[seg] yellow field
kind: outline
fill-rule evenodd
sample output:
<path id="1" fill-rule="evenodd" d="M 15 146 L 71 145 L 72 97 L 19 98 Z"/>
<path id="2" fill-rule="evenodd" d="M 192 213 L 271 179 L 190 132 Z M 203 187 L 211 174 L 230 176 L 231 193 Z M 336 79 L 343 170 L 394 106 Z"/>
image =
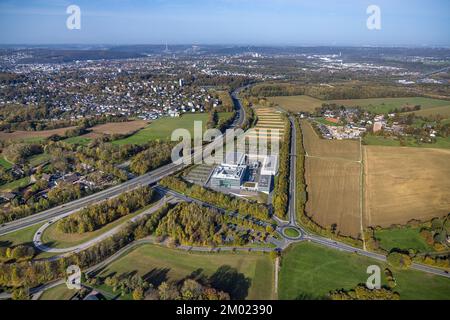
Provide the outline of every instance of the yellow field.
<path id="1" fill-rule="evenodd" d="M 434 217 L 446 215 L 450 212 L 450 150 L 372 146 L 366 146 L 364 150 L 365 174 L 365 208 L 364 213 L 366 225 L 387 227 L 393 224 L 404 224 L 413 219 L 428 220 Z"/>
<path id="2" fill-rule="evenodd" d="M 267 99 L 271 102 L 278 105 L 284 109 L 291 112 L 314 112 L 317 107 L 321 107 L 324 101 L 304 95 L 298 96 L 286 96 L 268 97 Z"/>
<path id="3" fill-rule="evenodd" d="M 306 206 L 306 213 L 317 223 L 323 227 L 330 228 L 332 224 L 337 224 L 337 229 L 341 234 L 357 238 L 361 232 L 361 216 L 360 199 L 361 195 L 360 180 L 361 170 L 359 141 L 351 141 L 323 140 L 317 135 L 309 122 L 302 120 L 301 124 L 304 140 L 305 149 L 307 153 L 305 168 L 308 200 Z"/>
<path id="4" fill-rule="evenodd" d="M 329 227 L 335 223 L 337 228 L 341 234 L 357 238 L 360 234 L 360 223 L 361 219 L 360 212 L 360 164 L 349 161 L 338 161 L 331 159 L 306 158 L 306 177 L 308 200 L 306 207 L 306 212 L 315 222 L 324 227 Z"/>

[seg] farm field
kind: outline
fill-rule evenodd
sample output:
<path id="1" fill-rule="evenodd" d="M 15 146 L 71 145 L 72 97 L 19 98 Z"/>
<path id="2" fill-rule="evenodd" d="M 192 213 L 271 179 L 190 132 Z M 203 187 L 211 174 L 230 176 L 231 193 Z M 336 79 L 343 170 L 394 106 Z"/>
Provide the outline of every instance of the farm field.
<path id="1" fill-rule="evenodd" d="M 227 274 L 231 275 L 226 283 L 219 281 L 215 284 L 216 288 L 231 292 L 232 298 L 263 299 L 272 299 L 274 290 L 274 267 L 272 259 L 267 255 L 252 253 L 217 253 L 213 254 L 199 253 L 190 253 L 173 249 L 165 248 L 154 245 L 142 245 L 128 253 L 105 268 L 100 276 L 107 276 L 112 273 L 119 275 L 126 273 L 135 272 L 143 277 L 147 276 L 149 281 L 155 285 L 159 285 L 163 281 L 180 281 L 195 272 L 199 272 L 205 276 L 219 278 L 225 268 L 220 267 L 228 266 Z M 158 274 L 158 277 L 151 277 L 151 274 Z"/>
<path id="2" fill-rule="evenodd" d="M 384 263 L 365 257 L 354 254 L 338 251 L 310 243 L 300 243 L 289 247 L 283 255 L 279 277 L 279 284 L 278 291 L 280 299 L 316 299 L 325 298 L 330 291 L 341 289 L 349 290 L 366 281 L 368 276 L 366 272 L 368 265 L 378 265 L 383 270 L 388 266 Z M 391 268 L 398 285 L 393 289 L 400 294 L 400 299 L 406 300 L 423 299 L 450 299 L 450 279 L 412 270 L 397 270 Z M 382 284 L 386 285 L 386 280 L 382 271 Z"/>
<path id="3" fill-rule="evenodd" d="M 328 228 L 334 224 L 336 224 L 338 230 L 341 234 L 358 238 L 361 232 L 360 223 L 360 164 L 348 161 L 343 161 L 328 159 L 307 158 L 305 166 L 306 170 L 306 179 L 308 199 L 306 206 L 306 212 L 315 222 L 324 227 Z"/>
<path id="4" fill-rule="evenodd" d="M 182 128 L 189 130 L 189 131 L 193 137 L 194 125 L 194 121 L 203 121 L 203 130 L 205 130 L 207 125 L 208 117 L 208 113 L 198 113 L 196 114 L 185 114 L 177 118 L 168 118 L 168 117 L 159 119 L 153 122 L 145 128 L 133 135 L 124 139 L 114 141 L 113 144 L 121 145 L 128 144 L 144 144 L 152 140 L 168 140 L 170 141 L 172 133 L 175 129 Z M 219 119 L 228 118 L 233 114 L 231 113 L 219 113 Z"/>
<path id="5" fill-rule="evenodd" d="M 407 138 L 403 140 L 403 146 L 409 147 L 426 148 L 435 148 L 450 149 L 450 137 L 442 138 L 444 137 L 436 137 L 436 143 L 424 143 L 418 144 L 415 139 L 411 138 Z M 402 147 L 402 143 L 398 139 L 390 137 L 377 136 L 372 134 L 368 134 L 364 136 L 363 141 L 365 145 L 386 146 Z"/>
<path id="6" fill-rule="evenodd" d="M 41 141 L 53 135 L 60 135 L 60 136 L 64 135 L 66 131 L 71 129 L 75 129 L 77 127 L 67 127 L 65 128 L 61 128 L 52 130 L 36 131 L 16 131 L 9 133 L 4 132 L 0 132 L 0 140 L 21 140 L 32 143 L 33 142 Z"/>
<path id="7" fill-rule="evenodd" d="M 305 150 L 310 157 L 338 158 L 346 160 L 356 161 L 360 161 L 360 150 L 359 141 L 355 140 L 329 140 L 321 139 L 317 134 L 309 122 L 305 120 L 300 120 L 301 128 L 303 133 Z"/>
<path id="8" fill-rule="evenodd" d="M 406 98 L 385 98 L 363 99 L 335 100 L 326 101 L 329 103 L 336 103 L 337 105 L 352 106 L 360 106 L 360 107 L 375 113 L 387 113 L 396 108 L 400 109 L 405 106 L 412 107 L 417 105 L 421 105 L 422 110 L 432 108 L 446 106 L 450 105 L 450 101 L 421 97 L 408 97 Z"/>
<path id="9" fill-rule="evenodd" d="M 450 180 L 446 178 L 450 175 L 450 150 L 440 149 L 406 148 L 400 148 L 376 146 L 365 146 L 364 151 L 365 175 L 365 225 L 387 227 L 393 224 L 404 224 L 413 219 L 424 220 L 430 220 L 431 218 L 448 214 L 450 206 Z"/>
<path id="10" fill-rule="evenodd" d="M 90 129 L 91 132 L 82 136 L 88 138 L 95 138 L 100 137 L 104 135 L 112 135 L 117 134 L 124 135 L 133 133 L 147 126 L 149 121 L 139 120 L 123 122 L 115 122 L 103 124 L 95 126 Z"/>
<path id="11" fill-rule="evenodd" d="M 308 121 L 300 121 L 304 140 L 304 144 L 307 155 L 305 165 L 305 177 L 307 188 L 308 200 L 306 204 L 306 214 L 322 227 L 329 228 L 334 225 L 341 234 L 356 238 L 361 234 L 360 187 L 361 164 L 358 162 L 360 157 L 360 147 L 358 141 L 345 140 L 341 141 L 320 139 Z"/>
<path id="12" fill-rule="evenodd" d="M 267 99 L 275 104 L 288 111 L 293 112 L 314 112 L 317 107 L 321 107 L 324 101 L 304 95 L 297 96 L 286 96 L 268 97 Z"/>
<path id="13" fill-rule="evenodd" d="M 379 240 L 380 244 L 380 247 L 388 252 L 395 248 L 405 250 L 413 249 L 419 252 L 431 252 L 435 250 L 426 243 L 425 239 L 420 236 L 420 231 L 421 227 L 405 227 L 403 228 L 395 228 L 376 230 L 375 233 L 375 238 Z"/>

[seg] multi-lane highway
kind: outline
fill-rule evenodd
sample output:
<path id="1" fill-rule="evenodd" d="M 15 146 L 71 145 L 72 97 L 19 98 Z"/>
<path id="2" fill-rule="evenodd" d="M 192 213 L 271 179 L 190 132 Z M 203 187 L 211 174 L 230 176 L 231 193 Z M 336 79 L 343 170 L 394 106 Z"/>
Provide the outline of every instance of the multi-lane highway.
<path id="1" fill-rule="evenodd" d="M 121 184 L 63 205 L 11 222 L 5 224 L 0 227 L 0 236 L 10 233 L 38 224 L 42 223 L 61 216 L 66 216 L 74 213 L 88 206 L 117 196 L 123 193 L 141 186 L 153 184 L 165 177 L 170 175 L 184 168 L 185 164 L 170 163 L 166 165 L 141 176 L 132 179 Z M 231 94 L 237 110 L 235 119 L 230 127 L 239 127 L 245 122 L 245 112 L 241 105 L 237 95 L 242 88 L 239 88 Z M 217 139 L 200 150 L 196 151 L 192 157 L 194 163 L 202 159 L 204 154 L 209 155 L 217 146 L 223 142 L 219 139 Z"/>

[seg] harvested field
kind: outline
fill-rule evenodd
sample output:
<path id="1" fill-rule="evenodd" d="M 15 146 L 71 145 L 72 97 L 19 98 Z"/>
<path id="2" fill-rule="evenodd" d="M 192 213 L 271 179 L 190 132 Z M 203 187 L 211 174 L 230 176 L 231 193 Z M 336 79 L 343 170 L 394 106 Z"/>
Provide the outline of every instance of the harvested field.
<path id="1" fill-rule="evenodd" d="M 438 149 L 428 149 L 400 147 L 366 146 L 364 150 L 365 174 L 365 224 L 369 226 L 378 226 L 387 227 L 393 224 L 404 224 L 413 219 L 428 220 L 434 217 L 447 215 L 450 211 L 450 165 L 450 150 Z"/>
<path id="2" fill-rule="evenodd" d="M 341 234 L 357 238 L 360 232 L 360 164 L 349 161 L 338 161 L 330 159 L 306 158 L 306 178 L 308 199 L 306 207 L 306 212 L 315 222 L 324 227 L 329 228 L 332 224 L 337 224 L 337 229 Z"/>
<path id="3" fill-rule="evenodd" d="M 278 105 L 282 108 L 288 111 L 293 112 L 314 112 L 317 107 L 321 107 L 324 101 L 304 95 L 298 96 L 286 96 L 268 97 L 267 99 L 272 102 Z"/>
<path id="4" fill-rule="evenodd" d="M 342 141 L 321 139 L 316 133 L 308 121 L 302 120 L 301 125 L 303 134 L 305 149 L 307 153 L 305 168 L 308 200 L 306 206 L 306 213 L 317 223 L 323 227 L 330 228 L 332 224 L 337 224 L 337 231 L 344 235 L 356 238 L 361 234 L 361 210 L 360 205 L 361 189 L 361 175 L 360 150 L 359 141 Z"/>
<path id="5" fill-rule="evenodd" d="M 31 140 L 45 139 L 53 135 L 58 135 L 63 136 L 67 130 L 74 129 L 77 127 L 67 127 L 65 128 L 56 129 L 52 130 L 36 131 L 15 131 L 10 133 L 0 132 L 0 140 L 24 140 L 33 139 Z"/>
<path id="6" fill-rule="evenodd" d="M 360 150 L 359 141 L 355 140 L 329 140 L 321 139 L 314 130 L 310 123 L 303 119 L 301 122 L 302 133 L 303 131 L 305 149 L 308 156 L 322 158 L 333 158 L 356 161 L 360 161 Z"/>
<path id="7" fill-rule="evenodd" d="M 124 135 L 133 133 L 147 126 L 149 122 L 142 120 L 137 120 L 135 121 L 109 123 L 98 125 L 91 128 L 91 132 L 82 136 L 88 138 L 95 138 L 99 137 L 103 135 L 110 135 L 117 134 Z"/>

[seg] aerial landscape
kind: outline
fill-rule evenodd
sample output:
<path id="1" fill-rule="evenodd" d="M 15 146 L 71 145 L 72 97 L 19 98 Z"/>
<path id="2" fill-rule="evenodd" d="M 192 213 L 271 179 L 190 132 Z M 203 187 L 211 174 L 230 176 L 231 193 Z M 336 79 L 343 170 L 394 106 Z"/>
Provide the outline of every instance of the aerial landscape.
<path id="1" fill-rule="evenodd" d="M 317 3 L 282 1 L 193 0 L 113 2 L 108 8 L 94 2 L 38 1 L 6 1 L 0 4 L 0 257 L 0 306 L 10 300 L 108 300 L 177 301 L 173 314 L 210 316 L 215 313 L 266 315 L 276 314 L 276 301 L 335 300 L 450 300 L 450 4 L 444 0 L 387 2 L 345 1 L 342 7 L 328 0 Z M 226 301 L 228 308 L 211 310 L 206 301 Z M 406 15 L 419 22 L 410 30 L 401 25 Z M 337 25 L 333 31 L 321 25 L 326 19 Z M 206 303 L 197 309 L 189 307 L 193 300 Z M 294 15 L 308 15 L 308 21 L 298 22 Z"/>

